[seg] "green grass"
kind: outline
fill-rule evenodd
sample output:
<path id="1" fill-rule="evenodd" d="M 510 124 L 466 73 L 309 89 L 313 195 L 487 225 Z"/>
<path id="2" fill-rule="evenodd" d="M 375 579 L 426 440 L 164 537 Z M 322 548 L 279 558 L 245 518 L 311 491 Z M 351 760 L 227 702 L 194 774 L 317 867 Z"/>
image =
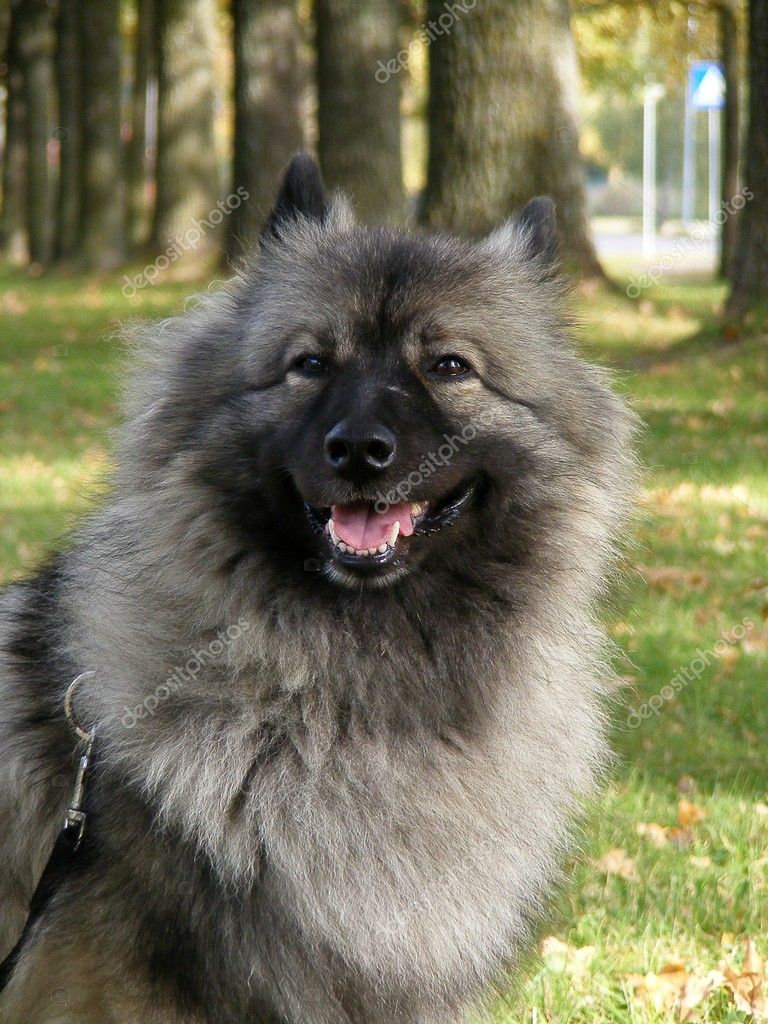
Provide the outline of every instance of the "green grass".
<path id="1" fill-rule="evenodd" d="M 525 981 L 493 1012 L 495 1024 L 527 1021 L 588 1024 L 653 1024 L 678 1020 L 675 1008 L 654 1010 L 646 1000 L 630 997 L 627 977 L 659 971 L 668 961 L 681 960 L 692 974 L 703 975 L 725 959 L 738 966 L 742 939 L 753 937 L 763 955 L 768 954 L 768 812 L 768 698 L 765 694 L 768 642 L 768 339 L 758 336 L 724 341 L 716 320 L 724 290 L 709 283 L 668 280 L 651 289 L 636 303 L 608 290 L 583 296 L 583 345 L 591 356 L 620 370 L 620 384 L 647 425 L 640 446 L 647 474 L 633 542 L 628 548 L 628 573 L 605 612 L 619 652 L 615 743 L 620 755 L 611 783 L 587 821 L 581 855 L 573 860 L 550 932 L 572 949 L 595 947 L 579 967 L 572 953 L 537 959 Z M 160 317 L 180 307 L 190 285 L 159 285 L 126 302 L 117 279 L 30 279 L 16 270 L 0 270 L 0 579 L 13 579 L 34 565 L 88 504 L 108 459 L 109 431 L 116 420 L 116 375 L 122 360 L 116 327 L 133 315 Z M 692 829 L 689 845 L 656 846 L 636 829 L 640 822 L 676 826 L 681 795 L 707 813 Z M 629 713 L 662 691 L 683 667 L 692 678 L 635 728 L 626 726 Z M 747 1020 L 721 991 L 698 1008 L 701 1022 Z M 596 863 L 619 847 L 635 865 L 628 878 L 608 874 Z M 713 653 L 718 639 L 746 621 L 747 634 Z M 693 661 L 703 651 L 705 665 Z"/>

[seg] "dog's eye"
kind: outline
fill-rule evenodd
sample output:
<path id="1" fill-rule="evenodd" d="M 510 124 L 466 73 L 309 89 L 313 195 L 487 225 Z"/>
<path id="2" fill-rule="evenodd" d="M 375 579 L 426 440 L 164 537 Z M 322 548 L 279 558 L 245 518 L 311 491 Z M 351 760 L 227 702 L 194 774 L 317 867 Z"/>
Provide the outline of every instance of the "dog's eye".
<path id="1" fill-rule="evenodd" d="M 446 355 L 441 357 L 433 367 L 433 372 L 441 376 L 448 377 L 457 377 L 465 375 L 473 371 L 471 367 L 463 358 L 453 355 Z"/>
<path id="2" fill-rule="evenodd" d="M 293 362 L 292 368 L 300 372 L 307 374 L 316 374 L 323 373 L 328 367 L 326 360 L 315 354 L 304 354 Z"/>

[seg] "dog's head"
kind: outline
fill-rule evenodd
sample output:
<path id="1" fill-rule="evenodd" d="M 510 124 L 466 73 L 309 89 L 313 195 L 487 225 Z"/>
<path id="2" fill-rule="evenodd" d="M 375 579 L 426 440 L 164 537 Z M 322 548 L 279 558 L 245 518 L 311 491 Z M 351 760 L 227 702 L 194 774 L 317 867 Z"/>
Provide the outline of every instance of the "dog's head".
<path id="1" fill-rule="evenodd" d="M 137 391 L 125 459 L 146 491 L 163 491 L 166 509 L 176 495 L 179 543 L 198 543 L 217 568 L 270 563 L 285 577 L 311 569 L 344 587 L 389 586 L 412 573 L 463 573 L 525 561 L 569 516 L 596 520 L 587 530 L 599 545 L 608 533 L 620 482 L 627 417 L 601 376 L 572 353 L 561 312 L 561 291 L 554 274 L 556 246 L 552 203 L 535 198 L 519 216 L 479 242 L 356 226 L 344 198 L 327 196 L 314 161 L 301 155 L 290 164 L 262 236 L 261 252 L 227 292 L 206 300 L 187 317 L 171 322 L 155 341 L 155 363 Z"/>

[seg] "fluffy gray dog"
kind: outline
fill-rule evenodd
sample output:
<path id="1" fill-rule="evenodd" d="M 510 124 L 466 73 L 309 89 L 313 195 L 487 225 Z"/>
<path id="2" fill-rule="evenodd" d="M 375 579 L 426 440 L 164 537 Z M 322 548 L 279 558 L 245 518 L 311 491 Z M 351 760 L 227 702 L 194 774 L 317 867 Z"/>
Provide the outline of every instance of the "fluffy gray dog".
<path id="1" fill-rule="evenodd" d="M 555 242 L 551 203 L 540 199 L 480 243 L 355 226 L 344 198 L 327 196 L 312 159 L 299 155 L 287 171 L 257 257 L 222 292 L 203 296 L 192 311 L 147 331 L 128 396 L 111 497 L 48 568 L 1 594 L 0 612 L 0 958 L 15 946 L 71 796 L 78 746 L 65 716 L 65 694 L 76 675 L 88 672 L 73 695 L 74 717 L 97 734 L 82 843 L 17 946 L 0 1006 L 3 1024 L 441 1024 L 464 1021 L 500 972 L 514 963 L 553 886 L 574 813 L 605 758 L 602 715 L 603 642 L 592 616 L 632 487 L 631 417 L 598 371 L 573 354 L 553 266 Z"/>

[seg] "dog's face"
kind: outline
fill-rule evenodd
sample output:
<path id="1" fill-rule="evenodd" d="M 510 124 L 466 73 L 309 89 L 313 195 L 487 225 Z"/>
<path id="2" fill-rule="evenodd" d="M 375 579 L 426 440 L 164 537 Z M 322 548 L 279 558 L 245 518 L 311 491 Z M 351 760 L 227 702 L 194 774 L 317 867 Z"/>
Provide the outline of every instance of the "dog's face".
<path id="1" fill-rule="evenodd" d="M 247 274 L 232 297 L 225 324 L 185 346 L 170 415 L 156 417 L 176 463 L 183 448 L 185 474 L 206 488 L 209 524 L 229 538 L 232 564 L 256 551 L 287 575 L 313 568 L 342 587 L 389 586 L 411 573 L 448 572 L 526 557 L 547 513 L 584 475 L 595 474 L 619 407 L 599 377 L 572 355 L 564 338 L 551 271 L 555 243 L 551 203 L 535 199 L 518 219 L 479 243 L 355 227 L 344 207 L 328 202 L 314 164 L 299 157 L 289 170 L 267 226 L 255 273 Z"/>

